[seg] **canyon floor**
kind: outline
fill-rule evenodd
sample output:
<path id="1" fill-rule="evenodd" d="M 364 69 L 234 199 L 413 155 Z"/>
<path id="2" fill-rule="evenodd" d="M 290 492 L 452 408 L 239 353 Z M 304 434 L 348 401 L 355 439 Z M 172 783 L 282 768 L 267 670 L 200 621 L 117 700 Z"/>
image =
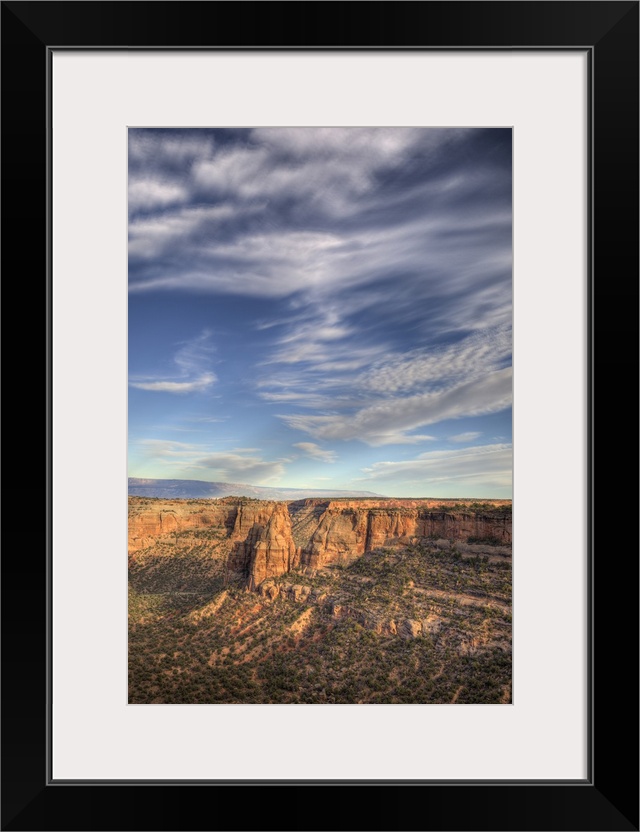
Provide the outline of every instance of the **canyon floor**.
<path id="1" fill-rule="evenodd" d="M 229 497 L 218 500 L 167 500 L 130 497 L 129 504 L 129 702 L 133 704 L 168 703 L 392 704 L 511 703 L 511 501 L 377 500 L 310 500 L 275 502 Z"/>

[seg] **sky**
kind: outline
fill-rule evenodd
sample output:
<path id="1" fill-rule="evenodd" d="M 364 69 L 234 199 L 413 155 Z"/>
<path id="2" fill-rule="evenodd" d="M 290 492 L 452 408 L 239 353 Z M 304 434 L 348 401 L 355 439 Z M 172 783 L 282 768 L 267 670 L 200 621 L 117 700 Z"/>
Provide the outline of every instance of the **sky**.
<path id="1" fill-rule="evenodd" d="M 512 439 L 512 140 L 510 128 L 283 128 L 241 129 L 129 129 L 129 262 L 128 346 L 129 476 L 230 482 L 279 487 L 362 490 L 398 497 L 511 497 Z"/>

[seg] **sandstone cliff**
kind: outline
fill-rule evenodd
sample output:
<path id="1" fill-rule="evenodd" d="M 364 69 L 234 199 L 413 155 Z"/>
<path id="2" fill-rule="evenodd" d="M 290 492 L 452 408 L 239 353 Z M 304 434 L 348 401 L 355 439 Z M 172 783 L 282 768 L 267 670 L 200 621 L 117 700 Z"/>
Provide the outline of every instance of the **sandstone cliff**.
<path id="1" fill-rule="evenodd" d="M 267 578 L 278 576 L 289 572 L 299 564 L 299 553 L 293 540 L 290 517 L 285 503 L 277 503 L 270 512 L 257 511 L 257 518 L 251 527 L 245 540 L 237 543 L 237 551 L 242 553 L 240 560 L 242 570 L 248 573 L 248 588 L 253 591 Z"/>
<path id="2" fill-rule="evenodd" d="M 222 500 L 195 501 L 175 500 L 152 500 L 141 498 L 129 498 L 128 535 L 128 549 L 130 553 L 152 546 L 158 541 L 189 530 L 206 529 L 219 529 L 226 537 L 230 534 L 234 526 L 239 507 L 236 502 L 226 502 Z"/>
<path id="3" fill-rule="evenodd" d="M 133 497 L 129 502 L 129 553 L 134 559 L 139 551 L 149 552 L 155 545 L 180 540 L 182 544 L 204 547 L 208 557 L 224 560 L 227 574 L 243 578 L 250 589 L 256 590 L 264 580 L 288 573 L 297 566 L 315 569 L 334 564 L 347 565 L 367 552 L 382 548 L 400 548 L 424 539 L 467 542 L 482 541 L 505 545 L 511 544 L 511 501 L 490 501 L 480 504 L 469 501 L 419 500 L 333 500 L 310 499 L 290 502 L 279 502 L 226 498 L 218 500 L 151 500 Z"/>
<path id="4" fill-rule="evenodd" d="M 292 514 L 294 534 L 298 532 L 298 543 L 301 548 L 301 563 L 315 568 L 334 563 L 349 563 L 366 552 L 385 547 L 402 547 L 424 538 L 463 541 L 471 539 L 488 540 L 504 545 L 511 544 L 511 513 L 499 505 L 479 510 L 452 505 L 450 509 L 432 501 L 388 501 L 388 505 L 375 501 L 347 502 L 342 501 L 324 502 L 309 500 L 288 505 Z"/>

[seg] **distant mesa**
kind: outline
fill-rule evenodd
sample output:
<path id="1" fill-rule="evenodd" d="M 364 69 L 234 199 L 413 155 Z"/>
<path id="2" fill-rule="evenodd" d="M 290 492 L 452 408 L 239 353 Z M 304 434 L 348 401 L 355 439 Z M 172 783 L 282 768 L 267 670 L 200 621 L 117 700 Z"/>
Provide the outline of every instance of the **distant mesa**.
<path id="1" fill-rule="evenodd" d="M 281 488 L 258 486 L 241 483 L 211 482 L 194 480 L 133 478 L 128 479 L 128 496 L 183 499 L 218 498 L 230 496 L 240 496 L 268 500 L 296 500 L 310 498 L 354 498 L 381 497 L 382 495 L 368 491 L 332 490 L 315 489 Z"/>

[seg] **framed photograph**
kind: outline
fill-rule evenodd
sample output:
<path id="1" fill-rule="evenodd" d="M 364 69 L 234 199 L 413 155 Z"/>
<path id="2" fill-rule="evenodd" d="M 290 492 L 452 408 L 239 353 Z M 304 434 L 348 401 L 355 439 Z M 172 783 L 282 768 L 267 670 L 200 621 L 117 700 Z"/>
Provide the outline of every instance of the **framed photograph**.
<path id="1" fill-rule="evenodd" d="M 511 128 L 294 126 L 246 128 L 128 128 L 129 257 L 128 402 L 129 705 L 509 705 L 512 701 L 511 492 L 512 132 Z"/>
<path id="2" fill-rule="evenodd" d="M 635 353 L 638 283 L 638 3 L 172 3 L 3 3 L 5 274 L 20 274 L 24 308 L 33 309 L 36 280 L 46 327 L 46 458 L 45 534 L 18 558 L 5 551 L 4 738 L 3 829 L 373 828 L 638 830 L 638 769 L 619 762 L 620 737 L 637 749 L 637 559 L 612 525 L 630 436 L 637 436 L 637 411 L 615 368 Z M 296 812 L 267 807 L 265 796 L 294 798 Z M 337 821 L 333 797 L 353 809 L 359 821 Z M 23 244 L 25 226 L 34 229 L 39 245 Z M 511 580 L 511 476 L 513 480 L 513 584 Z"/>

